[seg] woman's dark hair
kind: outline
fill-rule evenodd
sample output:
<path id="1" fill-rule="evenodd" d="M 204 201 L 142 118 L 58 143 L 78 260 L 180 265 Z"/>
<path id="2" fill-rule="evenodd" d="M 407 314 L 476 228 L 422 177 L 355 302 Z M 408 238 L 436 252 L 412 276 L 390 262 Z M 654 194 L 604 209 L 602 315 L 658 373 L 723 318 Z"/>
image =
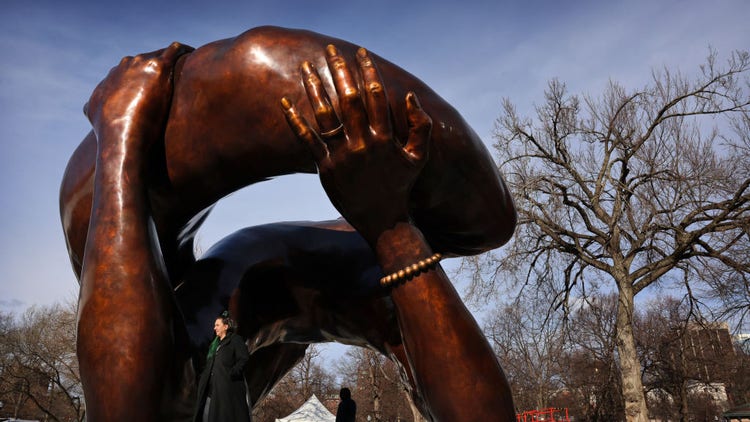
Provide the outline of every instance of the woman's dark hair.
<path id="1" fill-rule="evenodd" d="M 218 319 L 221 319 L 223 324 L 227 325 L 228 327 L 228 331 L 233 332 L 235 331 L 236 325 L 235 321 L 230 317 L 230 314 L 228 310 L 224 310 L 219 316 Z"/>
<path id="2" fill-rule="evenodd" d="M 348 388 L 344 387 L 345 388 L 341 388 L 340 391 L 339 395 L 342 400 L 347 400 L 351 398 L 351 392 Z"/>

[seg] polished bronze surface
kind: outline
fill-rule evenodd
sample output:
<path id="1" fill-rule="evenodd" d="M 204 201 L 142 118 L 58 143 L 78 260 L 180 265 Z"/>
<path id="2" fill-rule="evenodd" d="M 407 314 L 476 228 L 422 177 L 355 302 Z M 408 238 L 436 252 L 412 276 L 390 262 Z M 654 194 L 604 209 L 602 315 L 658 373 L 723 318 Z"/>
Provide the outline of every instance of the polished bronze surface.
<path id="1" fill-rule="evenodd" d="M 416 78 L 383 59 L 343 41 L 304 31 L 264 27 L 193 50 L 177 43 L 163 50 L 122 60 L 95 90 L 85 110 L 94 128 L 70 158 L 61 189 L 61 215 L 73 267 L 81 281 L 78 349 L 89 420 L 181 420 L 189 417 L 194 393 L 194 369 L 200 369 L 214 317 L 229 306 L 252 353 L 246 375 L 253 404 L 303 355 L 307 343 L 334 341 L 374 348 L 399 362 L 416 402 L 428 418 L 436 420 L 501 420 L 514 414 L 508 388 L 490 347 L 439 267 L 415 274 L 407 283 L 383 290 L 378 279 L 430 257 L 435 251 L 455 255 L 481 252 L 505 243 L 515 227 L 515 211 L 506 187 L 478 137 L 452 107 Z M 216 201 L 232 191 L 276 175 L 313 171 L 317 168 L 330 199 L 356 231 L 343 220 L 320 223 L 282 223 L 245 229 L 222 240 L 196 262 L 192 254 L 193 236 Z"/>

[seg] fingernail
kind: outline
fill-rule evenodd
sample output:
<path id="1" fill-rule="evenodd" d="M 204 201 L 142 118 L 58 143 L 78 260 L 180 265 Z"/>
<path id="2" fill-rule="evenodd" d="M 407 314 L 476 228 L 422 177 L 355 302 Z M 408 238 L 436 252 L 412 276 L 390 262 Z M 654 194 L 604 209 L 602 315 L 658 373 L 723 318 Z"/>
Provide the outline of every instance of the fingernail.
<path id="1" fill-rule="evenodd" d="M 314 71 L 314 67 L 311 62 L 307 61 L 305 61 L 301 64 L 301 68 L 303 72 L 307 73 L 311 73 Z"/>
<path id="2" fill-rule="evenodd" d="M 328 55 L 329 56 L 334 56 L 338 54 L 337 50 L 335 46 L 331 44 L 328 44 L 326 48 L 326 52 Z"/>
<path id="3" fill-rule="evenodd" d="M 361 58 L 366 58 L 367 56 L 367 51 L 365 48 L 361 47 L 357 50 L 357 55 Z"/>
<path id="4" fill-rule="evenodd" d="M 287 110 L 291 109 L 292 105 L 290 101 L 285 97 L 282 97 L 281 102 L 282 107 Z"/>

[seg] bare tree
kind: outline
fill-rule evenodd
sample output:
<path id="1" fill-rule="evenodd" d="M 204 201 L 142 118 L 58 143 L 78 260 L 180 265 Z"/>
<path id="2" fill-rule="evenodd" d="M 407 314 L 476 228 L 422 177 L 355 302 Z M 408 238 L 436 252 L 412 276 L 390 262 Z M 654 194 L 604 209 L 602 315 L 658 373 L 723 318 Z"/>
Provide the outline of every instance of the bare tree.
<path id="1" fill-rule="evenodd" d="M 750 221 L 750 93 L 748 86 L 749 52 L 734 52 L 724 66 L 720 66 L 713 51 L 694 79 L 668 69 L 653 72 L 652 82 L 642 90 L 630 91 L 612 82 L 600 98 L 570 95 L 561 81 L 550 81 L 543 104 L 536 108 L 536 121 L 520 116 L 507 98 L 496 124 L 495 136 L 500 167 L 516 197 L 520 223 L 515 238 L 500 257 L 490 255 L 473 262 L 486 264 L 475 275 L 475 289 L 492 286 L 499 272 L 529 286 L 544 286 L 557 292 L 555 304 L 566 306 L 571 294 L 581 295 L 586 286 L 599 282 L 618 291 L 617 345 L 626 418 L 630 421 L 646 421 L 647 411 L 633 333 L 634 297 L 650 285 L 671 280 L 679 282 L 693 299 L 698 300 L 700 281 L 710 282 L 726 288 L 727 297 L 740 298 L 737 312 L 747 312 L 749 262 L 747 258 Z M 478 277 L 482 271 L 492 277 Z"/>
<path id="2" fill-rule="evenodd" d="M 335 383 L 334 376 L 323 367 L 320 361 L 321 357 L 320 347 L 312 343 L 308 348 L 304 357 L 288 374 L 288 379 L 296 385 L 297 394 L 301 396 L 301 404 L 308 399 L 314 394 L 322 399 L 335 393 Z"/>
<path id="3" fill-rule="evenodd" d="M 75 350 L 76 311 L 74 303 L 63 305 L 58 304 L 47 307 L 31 307 L 17 319 L 2 318 L 0 340 L 2 361 L 0 363 L 0 396 L 14 404 L 13 416 L 41 417 L 44 421 L 51 420 L 84 420 L 85 412 Z"/>
<path id="4" fill-rule="evenodd" d="M 650 306 L 637 314 L 634 322 L 637 344 L 644 375 L 644 384 L 652 399 L 650 409 L 653 414 L 662 418 L 671 419 L 678 413 L 680 422 L 686 420 L 688 413 L 688 384 L 690 380 L 686 351 L 680 344 L 687 331 L 689 316 L 685 303 L 674 298 L 665 298 L 658 301 L 652 301 Z M 676 406 L 676 413 L 672 408 Z"/>
<path id="5" fill-rule="evenodd" d="M 617 295 L 593 293 L 588 297 L 581 298 L 567 317 L 562 311 L 549 312 L 549 302 L 538 296 L 538 290 L 519 296 L 511 305 L 501 305 L 488 315 L 485 321 L 484 330 L 493 345 L 510 382 L 518 412 L 551 407 L 568 408 L 570 415 L 582 420 L 595 421 L 621 420 L 623 416 L 622 396 L 618 381 L 620 374 L 616 358 L 615 329 Z"/>
<path id="6" fill-rule="evenodd" d="M 297 409 L 314 394 L 322 401 L 331 396 L 336 392 L 334 376 L 324 368 L 321 362 L 321 352 L 319 346 L 312 344 L 307 347 L 305 355 L 296 366 L 291 369 L 274 387 L 270 393 L 253 409 L 253 420 L 261 422 L 272 422 L 277 418 L 285 416 Z"/>
<path id="7" fill-rule="evenodd" d="M 517 412 L 550 407 L 552 398 L 562 387 L 560 362 L 564 353 L 565 337 L 562 328 L 562 320 L 557 315 L 547 318 L 547 303 L 521 299 L 509 305 L 501 305 L 490 313 L 484 324 L 484 330 L 494 349 L 505 371 L 512 390 Z"/>
<path id="8" fill-rule="evenodd" d="M 603 421 L 622 420 L 623 414 L 622 392 L 619 384 L 620 372 L 616 357 L 615 325 L 617 306 L 617 295 L 595 293 L 580 300 L 567 325 L 568 351 L 562 360 L 563 364 L 562 378 L 566 390 L 571 396 L 567 403 L 558 402 L 554 405 L 569 407 L 571 412 L 588 421 Z"/>
<path id="9" fill-rule="evenodd" d="M 340 371 L 343 377 L 343 384 L 350 387 L 353 399 L 357 402 L 357 420 L 388 421 L 402 421 L 423 420 L 416 409 L 411 406 L 408 391 L 402 382 L 399 370 L 393 362 L 378 352 L 365 348 L 356 347 L 349 349 L 338 365 Z"/>

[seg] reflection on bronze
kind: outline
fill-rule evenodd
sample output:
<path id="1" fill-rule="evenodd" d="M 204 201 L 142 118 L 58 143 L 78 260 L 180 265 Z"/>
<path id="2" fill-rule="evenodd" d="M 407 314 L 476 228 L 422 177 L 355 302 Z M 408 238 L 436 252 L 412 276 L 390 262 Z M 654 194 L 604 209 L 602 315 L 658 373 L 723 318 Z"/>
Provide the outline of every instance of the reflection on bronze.
<path id="1" fill-rule="evenodd" d="M 195 49 L 175 43 L 163 50 L 123 59 L 95 90 L 85 110 L 93 128 L 71 157 L 62 182 L 59 206 L 72 265 L 81 282 L 78 352 L 89 421 L 182 420 L 191 418 L 196 369 L 201 370 L 215 315 L 229 306 L 247 340 L 252 359 L 246 371 L 251 403 L 257 403 L 304 354 L 305 344 L 329 341 L 374 348 L 400 364 L 417 404 L 430 420 L 513 420 L 513 408 L 507 384 L 481 333 L 438 265 L 389 290 L 379 286 L 379 279 L 439 252 L 451 256 L 479 253 L 506 243 L 515 226 L 515 209 L 506 187 L 478 137 L 455 110 L 419 80 L 393 64 L 344 41 L 305 31 L 263 27 Z M 217 200 L 236 190 L 278 175 L 317 171 L 331 200 L 347 219 L 318 223 L 280 223 L 241 230 L 220 241 L 196 261 L 193 255 L 193 237 Z M 375 149 L 394 144 L 420 159 L 418 166 L 406 166 L 403 181 L 385 157 L 400 148 Z M 352 157 L 364 149 L 374 173 L 357 170 Z M 390 136 L 369 141 L 360 124 L 368 122 Z M 305 146 L 305 123 L 321 137 Z M 373 184 L 371 190 L 350 185 L 356 179 Z M 379 192 L 379 183 L 394 183 L 387 193 Z M 325 150 L 332 154 L 327 162 L 318 154 Z M 435 313 L 423 322 L 418 315 Z"/>

